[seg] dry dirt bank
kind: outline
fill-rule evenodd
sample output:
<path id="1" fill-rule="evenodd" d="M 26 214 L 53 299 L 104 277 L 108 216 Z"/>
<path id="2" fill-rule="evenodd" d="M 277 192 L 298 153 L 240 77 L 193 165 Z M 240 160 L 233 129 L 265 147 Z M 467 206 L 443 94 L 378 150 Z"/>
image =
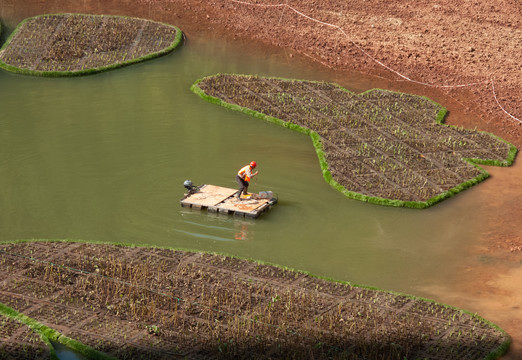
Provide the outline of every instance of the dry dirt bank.
<path id="1" fill-rule="evenodd" d="M 44 5 L 34 0 L 27 1 L 3 0 L 1 17 L 6 18 L 21 14 L 28 16 L 41 14 L 42 6 L 48 12 L 89 12 L 87 13 L 135 16 L 174 24 L 182 29 L 188 37 L 210 33 L 257 42 L 256 47 L 263 44 L 281 47 L 303 55 L 316 62 L 338 71 L 356 71 L 391 80 L 390 87 L 400 90 L 414 86 L 428 93 L 430 89 L 444 92 L 448 99 L 458 101 L 471 115 L 472 120 L 462 124 L 493 132 L 518 146 L 522 147 L 522 105 L 519 101 L 522 85 L 522 3 L 518 0 L 428 0 L 392 2 L 384 0 L 244 0 L 85 0 L 80 3 L 57 0 Z"/>

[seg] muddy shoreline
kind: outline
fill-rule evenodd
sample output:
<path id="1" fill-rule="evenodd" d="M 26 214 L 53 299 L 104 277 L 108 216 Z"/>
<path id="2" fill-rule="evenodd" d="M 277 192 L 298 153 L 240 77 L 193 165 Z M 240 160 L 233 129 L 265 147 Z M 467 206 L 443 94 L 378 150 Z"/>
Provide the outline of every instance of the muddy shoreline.
<path id="1" fill-rule="evenodd" d="M 518 99 L 522 89 L 522 64 L 519 60 L 522 55 L 522 5 L 518 0 L 468 1 L 445 0 L 434 3 L 428 1 L 406 2 L 398 6 L 382 0 L 363 1 L 317 0 L 309 1 L 299 0 L 280 2 L 273 0 L 245 2 L 234 0 L 116 0 L 108 3 L 101 0 L 87 0 L 80 4 L 58 1 L 48 5 L 48 13 L 79 12 L 140 17 L 172 24 L 181 28 L 189 41 L 191 37 L 217 36 L 251 44 L 256 47 L 266 47 L 268 53 L 275 47 L 284 48 L 289 62 L 306 60 L 341 74 L 357 72 L 381 79 L 389 89 L 431 96 L 433 100 L 445 104 L 454 103 L 464 115 L 466 119 L 455 119 L 457 124 L 495 133 L 520 148 L 522 144 L 522 105 Z M 18 3 L 14 0 L 5 0 L 2 17 L 11 18 L 14 14 L 41 15 L 31 2 Z M 447 122 L 454 121 L 451 114 Z"/>

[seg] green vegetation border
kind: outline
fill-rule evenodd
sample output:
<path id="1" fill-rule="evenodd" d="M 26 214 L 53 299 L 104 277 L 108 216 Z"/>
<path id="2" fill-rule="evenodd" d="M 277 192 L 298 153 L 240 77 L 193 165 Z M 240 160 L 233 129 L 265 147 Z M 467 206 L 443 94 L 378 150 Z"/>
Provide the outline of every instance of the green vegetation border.
<path id="1" fill-rule="evenodd" d="M 343 186 L 334 180 L 327 163 L 319 134 L 312 130 L 238 105 L 228 103 L 216 97 L 206 94 L 198 85 L 201 81 L 221 74 L 217 74 L 199 79 L 191 86 L 191 90 L 205 100 L 211 103 L 215 104 L 256 117 L 310 136 L 318 156 L 323 176 L 326 182 L 349 198 L 380 205 L 415 208 L 427 208 L 455 195 L 464 190 L 484 180 L 489 177 L 489 173 L 478 165 L 510 166 L 513 162 L 518 149 L 514 145 L 495 135 L 488 132 L 476 131 L 480 133 L 485 133 L 492 136 L 509 145 L 510 149 L 508 156 L 504 161 L 500 161 L 476 159 L 465 158 L 463 159 L 479 169 L 482 173 L 478 176 L 444 192 L 426 201 L 419 202 L 413 201 L 396 200 L 378 197 L 370 196 L 348 190 Z M 443 108 L 437 113 L 436 122 L 442 126 L 455 127 L 444 123 L 444 119 L 447 113 L 447 109 L 434 101 L 424 96 L 419 96 Z M 289 81 L 303 81 L 278 77 L 267 77 L 265 78 Z M 335 83 L 331 83 L 340 89 L 352 94 L 352 92 Z M 359 96 L 380 89 L 370 89 L 358 95 Z M 308 81 L 314 83 L 322 83 L 319 81 Z M 235 76 L 242 76 L 244 75 L 224 74 Z M 393 91 L 385 90 L 384 91 L 393 93 Z"/>
<path id="2" fill-rule="evenodd" d="M 35 320 L 26 316 L 7 306 L 0 302 L 0 314 L 10 319 L 12 319 L 20 323 L 28 326 L 32 330 L 39 335 L 42 340 L 48 347 L 50 351 L 50 360 L 58 360 L 54 347 L 51 343 L 50 338 L 53 334 L 50 334 L 48 330 L 52 330 L 43 325 L 39 323 Z"/>
<path id="3" fill-rule="evenodd" d="M 34 242 L 58 242 L 81 243 L 88 243 L 98 245 L 110 245 L 128 247 L 154 248 L 222 256 L 226 256 L 231 258 L 248 261 L 256 264 L 263 265 L 272 266 L 282 270 L 289 271 L 318 279 L 364 289 L 378 291 L 383 293 L 401 296 L 411 299 L 439 305 L 453 310 L 457 310 L 474 318 L 496 329 L 506 336 L 506 340 L 500 346 L 485 357 L 484 360 L 495 360 L 506 354 L 510 347 L 511 343 L 511 337 L 501 328 L 497 325 L 475 313 L 449 305 L 425 298 L 393 291 L 380 289 L 376 287 L 358 284 L 322 276 L 314 275 L 309 272 L 250 258 L 245 258 L 221 252 L 215 252 L 165 246 L 159 246 L 148 244 L 135 244 L 120 242 L 86 241 L 74 239 L 21 239 L 12 241 L 0 241 L 0 244 L 12 244 Z M 58 332 L 39 323 L 35 320 L 17 312 L 1 303 L 0 304 L 0 314 L 10 317 L 27 325 L 41 335 L 43 340 L 51 346 L 51 352 L 55 351 L 49 340 L 58 342 L 92 359 L 101 360 L 113 360 L 114 358 L 104 353 L 98 351 L 80 342 L 62 335 Z"/>
<path id="4" fill-rule="evenodd" d="M 108 17 L 128 19 L 134 19 L 146 21 L 172 27 L 176 29 L 176 36 L 171 45 L 160 51 L 151 53 L 147 55 L 120 63 L 116 63 L 100 67 L 74 71 L 38 71 L 20 68 L 7 64 L 0 60 L 0 67 L 8 71 L 25 75 L 56 77 L 66 77 L 87 75 L 115 69 L 155 58 L 168 54 L 178 47 L 183 38 L 183 32 L 176 26 L 146 19 L 125 16 L 99 15 L 76 13 L 60 13 L 56 14 L 45 14 L 27 18 L 21 21 L 13 31 L 0 49 L 0 51 L 4 50 L 9 44 L 14 36 L 22 25 L 32 19 L 42 17 L 56 15 L 76 15 L 98 17 Z"/>
<path id="5" fill-rule="evenodd" d="M 50 328 L 27 316 L 9 307 L 4 304 L 0 303 L 0 315 L 7 317 L 27 326 L 32 330 L 39 335 L 43 342 L 46 343 L 50 351 L 50 358 L 53 360 L 59 360 L 52 342 L 57 342 L 93 360 L 115 360 L 115 358 L 92 348 L 78 341 L 65 336 L 55 330 Z"/>

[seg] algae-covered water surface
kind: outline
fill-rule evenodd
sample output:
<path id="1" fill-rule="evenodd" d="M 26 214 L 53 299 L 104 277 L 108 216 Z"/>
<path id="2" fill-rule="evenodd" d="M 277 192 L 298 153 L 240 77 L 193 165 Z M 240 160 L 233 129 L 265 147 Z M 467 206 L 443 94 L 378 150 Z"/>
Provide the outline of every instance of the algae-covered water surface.
<path id="1" fill-rule="evenodd" d="M 224 252 L 271 262 L 335 278 L 411 293 L 423 286 L 441 282 L 458 272 L 466 258 L 466 250 L 480 234 L 484 214 L 480 213 L 480 185 L 428 210 L 385 208 L 348 199 L 324 182 L 316 154 L 309 137 L 205 102 L 191 92 L 190 87 L 196 79 L 216 73 L 242 73 L 303 79 L 333 81 L 332 75 L 290 62 L 281 54 L 271 55 L 216 39 L 189 38 L 177 51 L 163 58 L 111 72 L 79 78 L 51 79 L 22 76 L 0 71 L 0 101 L 2 114 L 0 122 L 0 241 L 34 238 L 64 238 L 149 244 Z M 273 190 L 281 200 L 273 210 L 255 222 L 182 209 L 178 201 L 183 195 L 183 180 L 190 179 L 197 184 L 207 183 L 235 188 L 234 178 L 238 169 L 252 160 L 257 160 L 260 174 L 250 187 L 254 191 Z M 367 90 L 373 85 L 358 78 L 356 85 L 345 78 L 340 84 L 355 93 Z"/>

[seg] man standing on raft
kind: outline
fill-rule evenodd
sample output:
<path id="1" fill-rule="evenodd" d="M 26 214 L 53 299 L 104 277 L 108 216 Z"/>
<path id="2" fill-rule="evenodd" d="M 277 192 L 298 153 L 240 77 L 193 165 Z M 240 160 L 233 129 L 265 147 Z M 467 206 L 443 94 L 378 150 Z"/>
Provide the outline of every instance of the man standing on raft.
<path id="1" fill-rule="evenodd" d="M 241 200 L 241 194 L 247 195 L 248 186 L 251 179 L 258 174 L 258 170 L 253 174 L 252 171 L 257 165 L 255 161 L 251 161 L 250 164 L 245 166 L 239 170 L 236 176 L 236 180 L 239 186 L 239 190 L 236 196 L 238 200 Z"/>

